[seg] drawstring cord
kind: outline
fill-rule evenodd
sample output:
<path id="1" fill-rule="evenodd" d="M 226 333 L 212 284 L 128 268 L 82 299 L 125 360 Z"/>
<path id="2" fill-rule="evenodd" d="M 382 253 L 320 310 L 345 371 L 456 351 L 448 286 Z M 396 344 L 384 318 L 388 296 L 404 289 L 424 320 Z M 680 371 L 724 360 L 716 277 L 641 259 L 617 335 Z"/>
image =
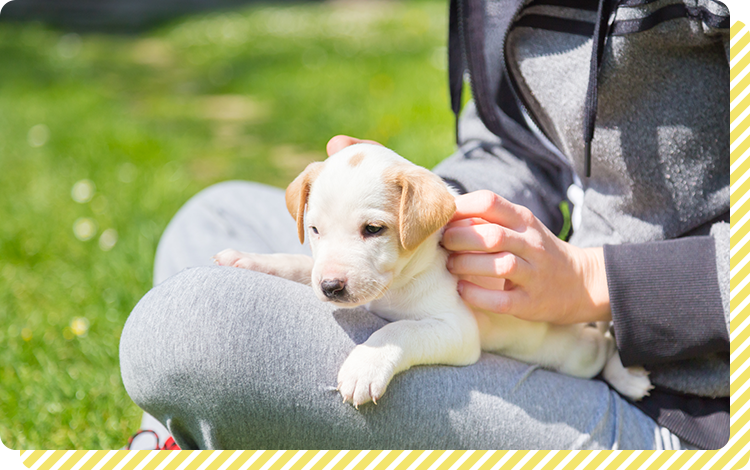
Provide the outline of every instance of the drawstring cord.
<path id="1" fill-rule="evenodd" d="M 593 36 L 592 53 L 590 66 L 588 86 L 585 101 L 583 126 L 584 130 L 584 168 L 585 176 L 589 177 L 591 173 L 591 144 L 593 140 L 595 127 L 598 101 L 598 78 L 604 51 L 606 41 L 609 31 L 609 19 L 614 8 L 615 1 L 607 0 L 599 0 L 597 19 Z"/>
<path id="2" fill-rule="evenodd" d="M 460 22 L 461 14 L 459 0 L 451 0 L 449 7 L 449 37 L 448 44 L 449 52 L 448 57 L 449 65 L 448 69 L 451 106 L 455 119 L 455 134 L 456 144 L 459 145 L 459 136 L 458 117 L 460 113 L 462 92 L 463 88 L 463 77 L 466 66 L 466 61 L 462 47 L 463 40 Z"/>

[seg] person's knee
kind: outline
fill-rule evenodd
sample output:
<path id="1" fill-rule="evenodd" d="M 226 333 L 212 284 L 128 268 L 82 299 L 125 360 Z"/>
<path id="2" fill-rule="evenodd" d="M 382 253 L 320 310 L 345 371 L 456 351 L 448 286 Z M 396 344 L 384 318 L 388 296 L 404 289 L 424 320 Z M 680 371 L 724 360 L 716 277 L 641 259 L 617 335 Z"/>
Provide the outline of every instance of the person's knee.
<path id="1" fill-rule="evenodd" d="M 153 288 L 135 306 L 124 327 L 120 342 L 120 360 L 123 382 L 132 399 L 142 407 L 177 388 L 186 386 L 180 382 L 189 378 L 191 382 L 201 383 L 206 371 L 201 367 L 221 348 L 222 336 L 242 322 L 247 323 L 259 315 L 247 315 L 257 303 L 250 302 L 251 297 L 262 302 L 263 296 L 279 290 L 278 284 L 286 281 L 259 273 L 233 268 L 207 266 L 186 269 Z"/>
<path id="2" fill-rule="evenodd" d="M 137 404 L 146 409 L 150 404 L 170 396 L 179 396 L 192 388 L 194 392 L 223 380 L 222 374 L 227 373 L 227 361 L 254 361 L 267 350 L 269 354 L 278 346 L 270 338 L 281 338 L 283 332 L 295 329 L 301 315 L 306 316 L 312 310 L 329 308 L 318 301 L 307 286 L 277 277 L 242 269 L 212 266 L 185 269 L 150 290 L 133 309 L 124 327 L 120 341 L 120 362 L 123 382 L 128 393 Z"/>

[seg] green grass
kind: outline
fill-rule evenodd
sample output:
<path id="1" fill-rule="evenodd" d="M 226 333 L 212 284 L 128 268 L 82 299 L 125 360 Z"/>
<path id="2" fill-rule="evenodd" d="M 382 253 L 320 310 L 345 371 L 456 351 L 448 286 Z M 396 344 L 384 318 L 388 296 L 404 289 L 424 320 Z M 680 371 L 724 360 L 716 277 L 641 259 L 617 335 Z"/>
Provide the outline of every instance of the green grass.
<path id="1" fill-rule="evenodd" d="M 17 449 L 120 448 L 137 428 L 141 414 L 123 389 L 118 364 L 118 342 L 127 314 L 151 285 L 153 255 L 160 235 L 173 214 L 191 196 L 208 185 L 228 179 L 247 179 L 284 187 L 310 161 L 324 159 L 325 142 L 333 135 L 343 133 L 378 140 L 418 163 L 430 167 L 453 151 L 453 138 L 445 69 L 447 3 L 441 1 L 336 3 L 264 6 L 187 18 L 139 36 L 72 35 L 38 26 L 0 23 L 0 345 L 0 438 L 6 446 Z"/>

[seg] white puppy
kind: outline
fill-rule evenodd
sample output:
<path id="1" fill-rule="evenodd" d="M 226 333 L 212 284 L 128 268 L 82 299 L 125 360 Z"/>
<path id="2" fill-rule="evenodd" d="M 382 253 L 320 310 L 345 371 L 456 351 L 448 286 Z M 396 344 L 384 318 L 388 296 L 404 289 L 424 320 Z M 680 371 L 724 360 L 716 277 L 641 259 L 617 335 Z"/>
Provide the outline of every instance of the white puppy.
<path id="1" fill-rule="evenodd" d="M 563 326 L 521 320 L 511 316 L 472 311 L 464 304 L 457 292 L 457 279 L 446 270 L 447 252 L 439 246 L 443 226 L 450 220 L 455 211 L 454 195 L 439 177 L 382 147 L 368 144 L 356 144 L 348 147 L 322 162 L 311 163 L 287 188 L 286 201 L 289 211 L 296 219 L 300 242 L 308 235 L 313 256 L 276 254 L 264 255 L 225 250 L 215 256 L 216 264 L 252 269 L 310 285 L 320 299 L 347 308 L 365 305 L 379 316 L 391 322 L 371 335 L 365 343 L 355 347 L 338 372 L 338 392 L 355 406 L 381 398 L 393 376 L 415 365 L 427 364 L 470 365 L 478 360 L 481 350 L 490 351 L 577 377 L 591 378 L 603 370 L 605 378 L 622 393 L 635 399 L 641 399 L 651 387 L 646 372 L 640 368 L 623 368 L 612 339 L 604 330 L 583 324 Z"/>

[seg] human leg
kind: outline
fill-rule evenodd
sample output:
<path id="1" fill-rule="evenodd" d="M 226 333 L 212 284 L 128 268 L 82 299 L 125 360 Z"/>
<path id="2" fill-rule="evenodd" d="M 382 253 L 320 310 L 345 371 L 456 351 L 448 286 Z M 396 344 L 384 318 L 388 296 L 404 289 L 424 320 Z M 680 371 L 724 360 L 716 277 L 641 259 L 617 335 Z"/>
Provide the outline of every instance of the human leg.
<path id="1" fill-rule="evenodd" d="M 573 378 L 491 354 L 483 354 L 479 362 L 469 367 L 419 366 L 396 376 L 378 405 L 361 406 L 359 411 L 342 402 L 334 388 L 338 369 L 350 351 L 386 322 L 363 309 L 339 310 L 318 301 L 308 287 L 274 277 L 235 268 L 209 267 L 186 270 L 156 287 L 136 306 L 122 334 L 121 362 L 124 384 L 135 402 L 166 424 L 182 448 L 655 448 L 655 433 L 661 432 L 657 425 L 601 382 Z"/>

